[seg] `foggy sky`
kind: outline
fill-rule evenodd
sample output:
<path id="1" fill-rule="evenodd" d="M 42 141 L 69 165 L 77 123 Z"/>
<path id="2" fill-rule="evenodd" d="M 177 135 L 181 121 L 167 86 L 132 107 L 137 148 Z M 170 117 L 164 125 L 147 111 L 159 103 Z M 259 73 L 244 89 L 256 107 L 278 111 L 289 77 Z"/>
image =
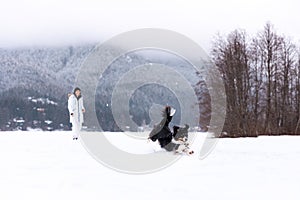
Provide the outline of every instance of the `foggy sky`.
<path id="1" fill-rule="evenodd" d="M 300 13 L 298 10 L 300 6 L 300 1 L 294 0 L 243 0 L 209 0 L 205 1 L 199 0 L 153 0 L 149 1 L 141 0 L 46 0 L 10 0 L 8 1 L 0 0 L 0 48 L 16 47 L 74 45 L 84 43 L 101 42 L 123 32 L 140 28 L 164 28 L 176 31 L 189 37 L 202 46 L 205 50 L 209 50 L 211 41 L 217 32 L 226 34 L 237 28 L 245 29 L 251 35 L 262 29 L 265 23 L 269 21 L 274 24 L 277 31 L 291 37 L 295 42 L 299 43 L 300 35 L 300 24 L 299 26 Z"/>

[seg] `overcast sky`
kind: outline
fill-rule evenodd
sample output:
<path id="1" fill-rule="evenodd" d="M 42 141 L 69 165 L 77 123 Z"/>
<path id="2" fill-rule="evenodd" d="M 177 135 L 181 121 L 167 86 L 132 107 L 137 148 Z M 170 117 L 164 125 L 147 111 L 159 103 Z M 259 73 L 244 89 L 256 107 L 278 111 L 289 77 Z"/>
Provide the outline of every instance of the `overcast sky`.
<path id="1" fill-rule="evenodd" d="M 237 28 L 245 29 L 249 34 L 253 34 L 262 29 L 265 23 L 269 21 L 274 24 L 277 31 L 291 37 L 298 43 L 300 39 L 300 26 L 299 22 L 300 18 L 300 0 L 205 0 L 152 0 L 148 1 L 142 0 L 47 0 L 0 0 L 0 47 L 14 47 L 35 46 L 52 45 L 52 46 L 84 43 L 89 42 L 101 42 L 117 34 L 134 29 L 150 27 L 170 29 L 181 33 L 189 37 L 194 40 L 206 50 L 209 50 L 210 43 L 214 35 L 218 32 L 225 34 Z"/>

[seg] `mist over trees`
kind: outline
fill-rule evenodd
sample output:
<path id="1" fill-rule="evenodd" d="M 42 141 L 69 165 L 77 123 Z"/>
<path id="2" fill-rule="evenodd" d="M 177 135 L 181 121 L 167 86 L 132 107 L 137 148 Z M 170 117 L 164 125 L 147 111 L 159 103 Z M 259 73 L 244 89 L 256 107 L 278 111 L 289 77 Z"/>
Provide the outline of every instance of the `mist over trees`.
<path id="1" fill-rule="evenodd" d="M 219 70 L 223 78 L 225 87 L 227 104 L 227 113 L 223 130 L 225 130 L 223 136 L 235 137 L 246 136 L 271 135 L 292 134 L 300 134 L 300 56 L 299 47 L 288 37 L 277 33 L 275 27 L 270 23 L 266 23 L 263 29 L 254 36 L 250 38 L 244 30 L 235 30 L 226 36 L 217 36 L 212 45 L 212 58 Z"/>
<path id="2" fill-rule="evenodd" d="M 92 50 L 95 45 L 84 45 L 86 46 L 45 48 L 11 49 L 0 49 L 0 131 L 23 130 L 37 129 L 42 130 L 69 130 L 69 117 L 67 107 L 67 94 L 72 92 L 75 82 L 76 77 L 79 72 L 80 66 L 83 61 Z M 112 112 L 111 100 L 113 91 L 120 78 L 135 67 L 150 63 L 162 63 L 171 67 L 188 80 L 197 93 L 199 100 L 201 109 L 200 120 L 203 126 L 208 126 L 210 112 L 208 112 L 205 105 L 207 93 L 205 84 L 201 83 L 197 84 L 201 77 L 197 76 L 196 71 L 187 61 L 175 55 L 165 52 L 158 53 L 150 50 L 146 50 L 138 52 L 132 52 L 121 56 L 112 63 L 108 67 L 99 79 L 95 93 L 95 102 L 98 121 L 104 131 L 121 131 L 114 119 Z M 179 124 L 180 114 L 180 106 L 177 98 L 175 94 L 167 88 L 156 84 L 147 84 L 136 90 L 130 98 L 129 111 L 133 121 L 139 126 L 147 126 L 152 127 L 155 121 L 150 119 L 150 111 L 153 105 L 170 105 L 177 109 L 177 114 L 172 121 Z M 82 93 L 85 99 L 87 93 L 83 89 Z M 86 126 L 90 131 L 95 129 L 91 126 Z M 177 82 L 176 77 L 171 77 L 173 81 Z M 136 128 L 130 127 L 130 130 L 136 131 Z M 184 96 L 184 89 L 179 96 Z M 48 101 L 55 102 L 48 104 Z M 112 53 L 108 51 L 107 54 Z"/>

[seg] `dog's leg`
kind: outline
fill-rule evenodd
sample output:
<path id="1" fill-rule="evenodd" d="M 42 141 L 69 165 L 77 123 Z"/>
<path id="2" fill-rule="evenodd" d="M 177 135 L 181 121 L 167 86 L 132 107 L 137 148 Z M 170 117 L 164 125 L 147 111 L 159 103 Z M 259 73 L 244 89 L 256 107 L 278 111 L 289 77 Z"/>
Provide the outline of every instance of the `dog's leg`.
<path id="1" fill-rule="evenodd" d="M 177 149 L 177 145 L 179 145 L 172 142 L 171 142 L 162 148 L 166 149 L 168 151 L 173 151 Z"/>
<path id="2" fill-rule="evenodd" d="M 187 154 L 187 155 L 191 155 L 195 153 L 194 152 L 192 149 L 190 152 L 189 143 L 185 142 L 187 143 L 182 144 L 184 145 L 184 147 L 182 151 L 183 152 Z"/>
<path id="3" fill-rule="evenodd" d="M 184 144 L 182 142 L 181 144 L 177 144 L 177 148 L 173 150 L 175 150 L 174 154 L 175 152 L 175 154 L 179 154 L 183 153 L 184 149 L 186 148 Z"/>

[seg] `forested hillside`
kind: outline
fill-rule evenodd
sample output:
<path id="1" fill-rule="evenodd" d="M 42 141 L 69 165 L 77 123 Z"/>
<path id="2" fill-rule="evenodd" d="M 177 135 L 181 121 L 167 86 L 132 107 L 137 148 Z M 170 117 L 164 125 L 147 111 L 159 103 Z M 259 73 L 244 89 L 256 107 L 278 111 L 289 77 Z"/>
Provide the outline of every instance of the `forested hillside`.
<path id="1" fill-rule="evenodd" d="M 38 128 L 44 130 L 65 129 L 69 129 L 67 105 L 67 94 L 70 93 L 75 86 L 75 80 L 81 64 L 92 50 L 94 45 L 53 48 L 13 49 L 4 50 L 0 50 L 0 69 L 1 73 L 0 82 L 0 130 L 26 130 L 29 128 Z M 113 89 L 121 76 L 130 70 L 137 66 L 149 63 L 157 63 L 164 64 L 171 67 L 187 79 L 192 88 L 196 91 L 200 104 L 198 105 L 195 101 L 195 106 L 203 107 L 200 111 L 199 117 L 200 127 L 205 129 L 209 123 L 210 115 L 209 106 L 204 106 L 210 104 L 208 91 L 205 84 L 203 84 L 203 79 L 197 75 L 197 71 L 188 62 L 181 58 L 170 53 L 147 50 L 143 52 L 131 52 L 116 59 L 106 70 L 99 79 L 95 97 L 96 101 L 96 109 L 98 120 L 102 128 L 107 131 L 120 131 L 119 127 L 115 123 L 112 113 L 111 104 L 111 97 Z M 152 83 L 138 89 L 133 95 L 130 102 L 130 114 L 138 126 L 153 126 L 154 122 L 150 121 L 149 110 L 153 104 L 164 105 L 171 105 L 177 109 L 178 113 L 174 120 L 179 124 L 180 112 L 180 106 L 177 97 L 166 87 Z M 47 104 L 47 98 L 56 103 L 54 104 Z M 176 82 L 176 77 L 172 77 L 171 81 Z M 181 95 L 184 95 L 184 90 Z"/>

